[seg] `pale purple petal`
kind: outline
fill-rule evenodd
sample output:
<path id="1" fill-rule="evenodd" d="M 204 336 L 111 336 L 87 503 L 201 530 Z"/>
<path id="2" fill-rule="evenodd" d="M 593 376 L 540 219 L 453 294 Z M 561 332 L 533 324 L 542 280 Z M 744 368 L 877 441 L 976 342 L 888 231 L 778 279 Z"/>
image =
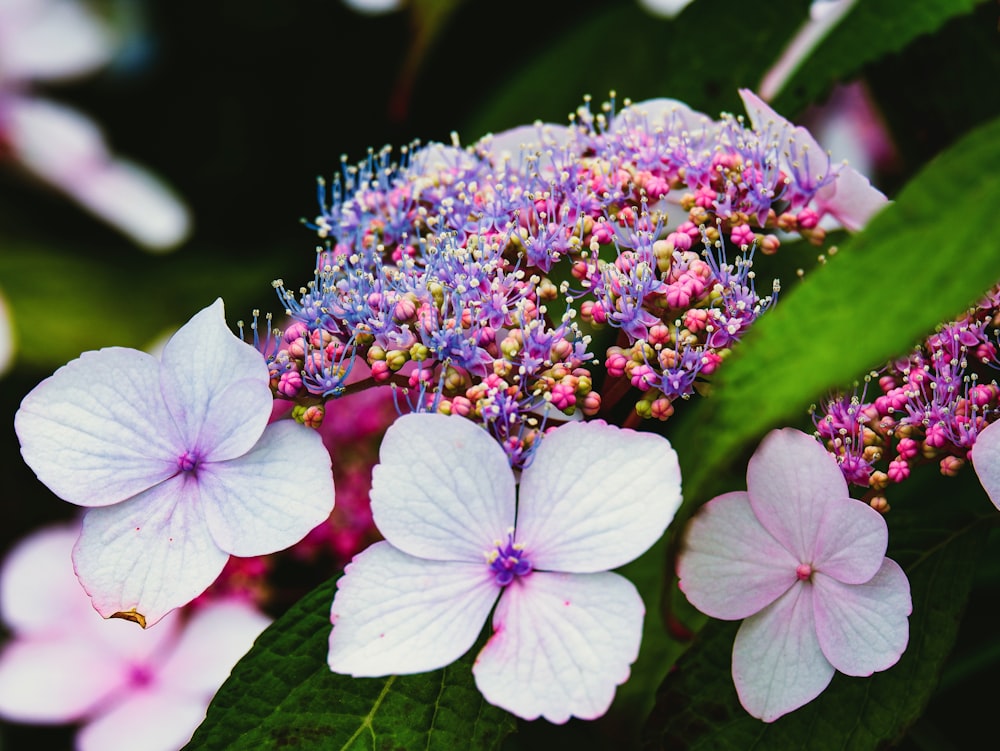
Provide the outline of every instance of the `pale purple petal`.
<path id="1" fill-rule="evenodd" d="M 496 166 L 508 161 L 518 166 L 529 158 L 536 159 L 534 166 L 536 171 L 552 172 L 557 165 L 552 156 L 563 152 L 572 144 L 576 132 L 568 126 L 537 122 L 530 125 L 524 125 L 484 137 L 476 145 L 477 149 L 485 153 Z"/>
<path id="2" fill-rule="evenodd" d="M 477 658 L 473 668 L 477 686 L 488 701 L 528 721 L 541 716 L 553 723 L 564 723 L 572 716 L 584 719 L 598 718 L 608 710 L 617 687 L 628 679 L 639 648 L 645 606 L 631 582 L 614 573 L 566 574 L 538 572 L 517 579 L 504 591 L 493 617 L 494 633 Z"/>
<path id="3" fill-rule="evenodd" d="M 758 612 L 776 600 L 798 581 L 796 569 L 800 563 L 760 523 L 754 515 L 747 494 L 743 492 L 733 492 L 716 497 L 703 506 L 689 522 L 677 564 L 680 588 L 695 607 L 709 616 L 729 620 L 738 620 Z"/>
<path id="4" fill-rule="evenodd" d="M 249 650 L 258 636 L 269 625 L 270 620 L 249 603 L 238 601 L 222 601 L 209 604 L 196 611 L 186 625 L 178 643 L 157 673 L 157 683 L 179 694 L 184 693 L 209 698 L 229 676 L 233 667 Z"/>
<path id="5" fill-rule="evenodd" d="M 471 647 L 480 633 L 500 591 L 485 564 L 430 561 L 413 557 L 397 550 L 386 542 L 378 542 L 356 556 L 340 580 L 331 610 L 332 631 L 330 636 L 328 662 L 334 672 L 363 677 L 416 673 L 438 669 L 455 661 Z"/>
<path id="6" fill-rule="evenodd" d="M 815 590 L 814 604 L 817 635 L 823 652 L 829 661 L 837 670 L 852 676 L 867 676 L 890 667 L 898 661 L 908 644 L 908 617 L 912 610 L 909 584 L 904 572 L 894 561 L 885 558 L 877 574 L 866 584 L 846 585 L 819 573 L 814 575 Z"/>
<path id="7" fill-rule="evenodd" d="M 293 545 L 326 519 L 334 508 L 334 488 L 330 456 L 317 432 L 292 421 L 283 421 L 267 426 L 258 443 L 246 454 L 230 461 L 205 464 L 196 472 L 204 514 L 213 538 L 222 550 L 237 556 L 256 556 L 275 552 Z"/>
<path id="8" fill-rule="evenodd" d="M 479 165 L 479 160 L 464 149 L 458 146 L 447 145 L 440 143 L 431 143 L 416 151 L 411 152 L 410 165 L 410 172 L 421 175 L 444 171 L 462 171 L 472 169 Z M 419 182 L 414 186 L 419 188 Z"/>
<path id="9" fill-rule="evenodd" d="M 436 414 L 414 414 L 401 417 L 387 431 L 380 450 L 380 463 L 374 468 L 371 496 L 372 511 L 376 525 L 383 536 L 399 549 L 412 555 L 433 560 L 458 560 L 481 563 L 496 540 L 503 540 L 515 521 L 515 492 L 513 475 L 503 451 L 484 429 L 461 417 Z"/>
<path id="10" fill-rule="evenodd" d="M 633 103 L 621 110 L 616 116 L 610 128 L 611 132 L 619 132 L 628 128 L 642 128 L 652 133 L 659 127 L 673 133 L 684 132 L 693 135 L 702 136 L 716 129 L 716 123 L 706 115 L 690 108 L 686 103 L 670 98 L 656 98 Z"/>
<path id="11" fill-rule="evenodd" d="M 813 558 L 809 561 L 815 569 L 846 584 L 861 584 L 870 580 L 882 565 L 888 542 L 888 529 L 883 517 L 869 505 L 857 500 L 847 498 L 828 500 L 815 545 Z"/>
<path id="12" fill-rule="evenodd" d="M 995 506 L 1000 510 L 1000 422 L 995 422 L 986 427 L 977 437 L 971 451 L 971 457 L 974 469 L 988 496 Z"/>
<path id="13" fill-rule="evenodd" d="M 147 626 L 154 624 L 170 611 L 191 601 L 205 590 L 219 576 L 229 555 L 219 549 L 209 532 L 200 503 L 196 482 L 186 475 L 179 475 L 124 503 L 104 508 L 91 509 L 84 517 L 82 533 L 73 554 L 76 572 L 98 611 L 105 617 L 133 611 L 144 617 Z"/>
<path id="14" fill-rule="evenodd" d="M 635 559 L 659 539 L 681 503 L 680 471 L 676 453 L 664 437 L 622 429 L 599 422 L 568 423 L 545 435 L 529 467 L 523 472 L 520 485 L 516 540 L 526 546 L 526 553 L 536 569 L 584 573 L 609 570 Z"/>
<path id="15" fill-rule="evenodd" d="M 110 710 L 83 727 L 76 735 L 76 750 L 81 751 L 175 751 L 184 746 L 204 719 L 210 696 L 176 695 L 162 692 L 154 685 L 148 689 L 131 693 Z"/>
<path id="16" fill-rule="evenodd" d="M 23 539 L 6 556 L 0 575 L 0 611 L 6 624 L 15 632 L 21 634 L 33 634 L 75 627 L 75 621 L 84 615 L 98 619 L 73 570 L 71 555 L 73 547 L 79 535 L 79 527 L 76 523 L 47 527 Z"/>
<path id="17" fill-rule="evenodd" d="M 173 336 L 164 348 L 162 359 L 162 394 L 189 448 L 198 449 L 201 460 L 214 462 L 227 460 L 243 455 L 256 443 L 269 419 L 273 401 L 266 362 L 258 351 L 235 336 L 225 324 L 223 300 L 217 299 L 213 304 L 200 311 Z"/>
<path id="18" fill-rule="evenodd" d="M 747 473 L 748 491 L 755 515 L 769 532 L 802 562 L 811 562 L 824 512 L 829 501 L 849 498 L 846 481 L 834 458 L 813 438 L 795 429 L 774 430 L 766 436 L 750 460 Z"/>
<path id="19" fill-rule="evenodd" d="M 888 198 L 870 183 L 869 179 L 851 167 L 845 165 L 840 169 L 835 182 L 822 188 L 817 192 L 815 201 L 818 208 L 836 218 L 843 227 L 851 231 L 857 231 L 863 228 L 871 218 L 889 203 Z"/>
<path id="20" fill-rule="evenodd" d="M 779 114 L 762 99 L 749 89 L 739 89 L 739 94 L 749 117 L 752 128 L 759 131 L 765 131 L 769 128 L 774 128 L 780 133 L 794 129 L 796 126 Z M 814 140 L 810 143 L 806 143 L 810 148 L 822 152 L 822 148 Z M 808 137 L 808 132 L 803 130 Z"/>
<path id="21" fill-rule="evenodd" d="M 813 608 L 813 588 L 808 584 L 793 587 L 775 602 L 759 613 L 746 619 L 741 626 L 734 641 L 732 670 L 734 681 L 740 701 L 749 714 L 766 722 L 771 722 L 811 701 L 827 687 L 835 671 L 824 656 L 817 639 Z"/>
<path id="22" fill-rule="evenodd" d="M 23 400 L 14 420 L 24 460 L 53 492 L 65 500 L 84 506 L 102 506 L 117 503 L 155 485 L 178 472 L 177 459 L 183 451 L 182 443 L 160 394 L 159 364 L 153 356 L 135 350 L 115 347 L 87 353 L 65 365 L 33 389 Z"/>
<path id="23" fill-rule="evenodd" d="M 8 644 L 0 654 L 0 717 L 13 721 L 35 723 L 64 723 L 79 720 L 124 685 L 127 677 L 121 665 L 102 646 L 80 638 L 52 636 L 17 640 Z"/>

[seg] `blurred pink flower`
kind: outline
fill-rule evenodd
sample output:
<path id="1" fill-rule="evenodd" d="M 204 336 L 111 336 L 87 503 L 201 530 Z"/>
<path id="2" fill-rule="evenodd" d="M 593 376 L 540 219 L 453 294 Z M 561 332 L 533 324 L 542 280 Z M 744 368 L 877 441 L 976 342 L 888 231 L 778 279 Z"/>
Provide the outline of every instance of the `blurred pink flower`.
<path id="1" fill-rule="evenodd" d="M 143 168 L 110 153 L 99 127 L 84 115 L 68 107 L 35 96 L 31 90 L 34 83 L 63 80 L 87 74 L 108 62 L 114 49 L 112 33 L 81 4 L 71 0 L 0 0 L 0 157 L 6 152 L 20 167 L 74 199 L 79 204 L 149 250 L 165 250 L 180 244 L 190 232 L 190 218 L 187 208 L 158 178 Z"/>
<path id="2" fill-rule="evenodd" d="M 243 602 L 221 601 L 205 606 L 186 621 L 177 612 L 165 617 L 160 628 L 145 632 L 121 621 L 104 621 L 94 610 L 73 574 L 69 555 L 80 529 L 75 525 L 51 526 L 26 538 L 12 550 L 0 571 L 0 609 L 13 637 L 0 654 L 0 716 L 10 721 L 38 724 L 83 723 L 75 739 L 78 751 L 174 751 L 185 743 L 202 720 L 212 696 L 269 621 L 255 609 Z"/>
<path id="3" fill-rule="evenodd" d="M 846 481 L 835 460 L 811 437 L 792 429 L 770 432 L 750 460 L 747 472 L 748 490 L 727 493 L 710 500 L 689 523 L 678 564 L 680 587 L 692 604 L 707 615 L 726 620 L 744 619 L 733 646 L 732 672 L 740 702 L 751 715 L 769 722 L 811 701 L 824 690 L 837 670 L 852 676 L 868 676 L 897 663 L 908 643 L 908 617 L 912 608 L 908 581 L 902 569 L 885 555 L 888 537 L 886 522 L 875 509 L 849 497 Z"/>

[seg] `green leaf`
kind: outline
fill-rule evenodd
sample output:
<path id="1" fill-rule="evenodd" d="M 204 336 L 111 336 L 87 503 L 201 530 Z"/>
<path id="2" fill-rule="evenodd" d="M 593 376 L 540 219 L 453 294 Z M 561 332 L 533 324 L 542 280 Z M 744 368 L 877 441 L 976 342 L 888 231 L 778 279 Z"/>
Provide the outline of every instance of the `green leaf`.
<path id="1" fill-rule="evenodd" d="M 475 648 L 459 661 L 437 672 L 375 679 L 355 679 L 330 672 L 326 659 L 330 626 L 329 611 L 336 585 L 332 579 L 314 590 L 271 626 L 258 639 L 251 651 L 240 661 L 213 700 L 205 720 L 186 748 L 190 751 L 218 749 L 274 749 L 305 748 L 318 750 L 415 749 L 461 750 L 496 749 L 516 725 L 512 716 L 484 701 L 475 686 L 471 672 Z"/>
<path id="2" fill-rule="evenodd" d="M 713 621 L 700 632 L 696 646 L 681 658 L 658 692 L 656 706 L 646 729 L 648 748 L 777 751 L 839 751 L 883 748 L 899 738 L 920 715 L 935 688 L 939 675 L 952 646 L 994 513 L 984 521 L 940 502 L 928 512 L 893 511 L 902 515 L 899 527 L 893 530 L 894 557 L 907 569 L 913 601 L 909 647 L 895 667 L 866 679 L 835 675 L 829 687 L 812 702 L 768 725 L 750 717 L 739 705 L 731 675 L 732 644 L 739 624 Z"/>
<path id="3" fill-rule="evenodd" d="M 1000 119 L 976 130 L 929 164 L 863 232 L 849 239 L 826 265 L 813 271 L 780 298 L 776 307 L 758 320 L 721 369 L 711 401 L 714 440 L 703 448 L 701 472 L 717 472 L 741 447 L 774 425 L 800 420 L 809 404 L 818 400 L 831 387 L 846 385 L 916 344 L 939 323 L 955 318 L 1000 278 L 1000 255 L 986 247 L 996 222 L 996 206 L 1000 205 L 1000 182 L 994 178 L 1000 168 Z M 795 247 L 784 247 L 781 252 L 795 252 Z"/>
<path id="4" fill-rule="evenodd" d="M 610 4 L 553 42 L 541 56 L 531 61 L 506 86 L 491 97 L 490 105 L 462 130 L 473 137 L 541 119 L 560 123 L 580 105 L 582 95 L 590 92 L 600 101 L 611 89 L 636 101 L 662 96 L 678 99 L 713 116 L 724 110 L 742 109 L 736 90 L 742 86 L 755 88 L 770 63 L 769 49 L 776 56 L 786 41 L 806 18 L 809 2 L 756 4 L 750 12 L 742 0 L 698 0 L 673 21 L 656 18 L 643 11 L 636 2 Z"/>
<path id="5" fill-rule="evenodd" d="M 1000 97 L 985 93 L 980 82 L 1000 80 L 1000 46 L 997 42 L 997 9 L 994 3 L 981 3 L 972 14 L 954 18 L 931 36 L 921 38 L 900 54 L 888 56 L 865 69 L 865 79 L 889 127 L 904 170 L 914 170 L 973 128 L 1000 115 Z M 960 48 L 962 55 L 953 54 Z"/>
<path id="6" fill-rule="evenodd" d="M 988 0 L 923 0 L 917 4 L 909 0 L 859 0 L 840 22 L 816 48 L 793 75 L 774 101 L 775 110 L 785 113 L 795 113 L 817 98 L 828 88 L 831 80 L 843 81 L 855 77 L 865 65 L 902 50 L 922 36 L 932 33 L 953 17 L 970 13 L 977 6 Z"/>

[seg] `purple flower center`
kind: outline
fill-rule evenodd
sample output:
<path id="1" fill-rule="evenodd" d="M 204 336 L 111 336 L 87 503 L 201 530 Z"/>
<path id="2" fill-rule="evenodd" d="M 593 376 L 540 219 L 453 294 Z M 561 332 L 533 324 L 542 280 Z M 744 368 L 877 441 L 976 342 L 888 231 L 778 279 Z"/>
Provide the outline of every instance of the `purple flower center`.
<path id="1" fill-rule="evenodd" d="M 796 567 L 796 576 L 801 581 L 809 581 L 813 572 L 813 568 L 810 564 L 804 563 Z"/>
<path id="2" fill-rule="evenodd" d="M 134 688 L 142 688 L 152 684 L 154 677 L 154 673 L 149 667 L 139 664 L 131 665 L 129 669 L 128 685 Z"/>
<path id="3" fill-rule="evenodd" d="M 507 534 L 507 544 L 497 541 L 495 549 L 487 553 L 487 561 L 497 584 L 502 587 L 509 585 L 516 577 L 528 575 L 532 570 L 532 565 L 525 553 L 522 545 L 513 543 L 513 530 Z"/>
<path id="4" fill-rule="evenodd" d="M 193 472 L 197 467 L 201 460 L 200 456 L 195 452 L 191 451 L 186 451 L 178 458 L 177 462 L 178 468 L 183 472 Z"/>

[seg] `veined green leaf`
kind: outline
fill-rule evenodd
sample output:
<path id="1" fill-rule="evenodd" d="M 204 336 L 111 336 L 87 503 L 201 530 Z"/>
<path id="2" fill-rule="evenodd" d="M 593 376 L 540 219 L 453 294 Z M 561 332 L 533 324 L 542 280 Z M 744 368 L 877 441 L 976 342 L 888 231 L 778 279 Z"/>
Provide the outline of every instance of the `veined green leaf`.
<path id="1" fill-rule="evenodd" d="M 314 590 L 271 626 L 260 637 L 216 695 L 205 720 L 186 747 L 187 751 L 292 749 L 314 749 L 318 751 L 363 751 L 379 749 L 412 749 L 450 751 L 495 750 L 515 727 L 514 717 L 484 701 L 475 686 L 470 668 L 477 649 L 442 670 L 422 674 L 358 680 L 330 672 L 326 658 L 330 627 L 329 612 L 336 584 L 333 579 Z"/>

